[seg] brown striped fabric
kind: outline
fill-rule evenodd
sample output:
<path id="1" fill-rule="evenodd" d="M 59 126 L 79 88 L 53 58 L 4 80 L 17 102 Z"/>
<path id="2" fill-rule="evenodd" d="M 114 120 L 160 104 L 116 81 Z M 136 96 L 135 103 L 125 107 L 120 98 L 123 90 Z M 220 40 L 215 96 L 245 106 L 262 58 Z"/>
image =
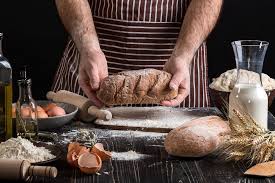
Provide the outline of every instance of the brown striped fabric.
<path id="1" fill-rule="evenodd" d="M 120 71 L 150 68 L 162 69 L 165 62 L 169 59 L 174 47 L 181 27 L 184 15 L 190 0 L 91 0 L 90 3 L 95 25 L 99 39 L 101 48 L 106 56 L 108 64 L 109 75 Z M 190 94 L 181 105 L 187 107 L 205 107 L 209 106 L 209 99 L 207 87 L 207 73 L 206 44 L 204 43 L 198 50 L 194 58 L 190 69 L 191 77 Z M 65 89 L 77 93 L 83 94 L 78 84 L 78 76 L 79 54 L 71 38 L 68 43 L 56 74 L 52 90 L 57 91 L 61 89 Z"/>

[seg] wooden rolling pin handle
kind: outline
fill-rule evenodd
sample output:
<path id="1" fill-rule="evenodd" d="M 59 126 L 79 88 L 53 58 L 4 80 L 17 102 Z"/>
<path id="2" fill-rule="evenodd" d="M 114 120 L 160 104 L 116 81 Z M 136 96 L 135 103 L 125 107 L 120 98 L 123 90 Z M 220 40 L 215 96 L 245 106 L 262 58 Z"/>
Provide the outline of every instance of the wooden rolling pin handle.
<path id="1" fill-rule="evenodd" d="M 82 121 L 88 122 L 94 120 L 94 117 L 107 121 L 112 119 L 112 115 L 110 111 L 105 110 L 101 110 L 99 109 L 95 106 L 93 106 L 93 102 L 87 98 L 83 96 L 81 96 L 75 93 L 73 93 L 69 91 L 63 90 L 61 90 L 56 93 L 52 91 L 49 91 L 46 96 L 47 98 L 56 102 L 63 102 L 75 105 L 76 106 L 79 108 L 80 112 L 79 116 Z"/>
<path id="2" fill-rule="evenodd" d="M 99 119 L 101 119 L 107 121 L 111 120 L 112 118 L 112 114 L 111 112 L 107 110 L 103 110 L 99 109 L 95 106 L 90 106 L 88 109 L 88 113 L 95 116 Z"/>
<path id="3" fill-rule="evenodd" d="M 41 176 L 51 178 L 55 178 L 57 176 L 57 172 L 58 172 L 56 168 L 55 167 L 45 166 L 30 166 L 28 170 L 28 175 L 31 176 Z"/>
<path id="4" fill-rule="evenodd" d="M 1 179 L 8 180 L 21 180 L 19 179 L 26 180 L 32 176 L 39 176 L 51 178 L 55 178 L 57 175 L 57 170 L 55 167 L 43 166 L 32 166 L 30 162 L 23 160 L 16 160 L 4 159 L 0 159 L 0 181 Z"/>

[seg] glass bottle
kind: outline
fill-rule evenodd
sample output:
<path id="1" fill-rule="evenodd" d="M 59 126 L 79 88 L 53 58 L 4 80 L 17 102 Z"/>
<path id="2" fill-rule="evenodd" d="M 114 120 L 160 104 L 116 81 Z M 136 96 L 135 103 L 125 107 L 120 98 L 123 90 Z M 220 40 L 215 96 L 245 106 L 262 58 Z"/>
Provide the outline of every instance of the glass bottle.
<path id="1" fill-rule="evenodd" d="M 12 115 L 12 70 L 11 66 L 8 61 L 3 55 L 2 50 L 2 41 L 3 35 L 4 34 L 0 33 L 0 141 L 3 141 L 14 136 L 13 132 Z"/>
<path id="2" fill-rule="evenodd" d="M 37 115 L 37 106 L 35 101 L 32 97 L 31 86 L 31 79 L 27 79 L 26 76 L 26 70 L 20 73 L 23 78 L 24 79 L 18 80 L 19 92 L 19 98 L 16 104 L 16 124 L 17 136 L 20 136 L 24 138 L 35 140 L 37 139 L 38 132 Z"/>
<path id="3" fill-rule="evenodd" d="M 233 89 L 229 97 L 229 117 L 232 119 L 238 117 L 234 114 L 233 109 L 238 110 L 241 114 L 250 115 L 254 120 L 257 123 L 263 128 L 267 129 L 268 111 L 268 98 L 266 93 L 262 85 L 262 70 L 264 59 L 269 43 L 265 41 L 251 40 L 244 40 L 240 41 L 236 41 L 232 42 L 237 68 L 237 80 Z"/>

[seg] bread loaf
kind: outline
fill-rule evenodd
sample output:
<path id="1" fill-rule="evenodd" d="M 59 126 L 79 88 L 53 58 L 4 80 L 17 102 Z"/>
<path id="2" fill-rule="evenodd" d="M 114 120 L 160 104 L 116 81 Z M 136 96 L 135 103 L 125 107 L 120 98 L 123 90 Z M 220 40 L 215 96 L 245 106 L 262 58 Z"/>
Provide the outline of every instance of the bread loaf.
<path id="1" fill-rule="evenodd" d="M 177 91 L 169 89 L 169 83 L 172 77 L 171 74 L 164 71 L 153 69 L 145 69 L 141 70 L 129 71 L 124 71 L 108 77 L 104 79 L 101 83 L 100 88 L 97 92 L 97 96 L 101 101 L 107 105 L 133 104 L 158 104 L 162 101 L 167 100 L 171 100 L 177 96 Z"/>
<path id="2" fill-rule="evenodd" d="M 183 157 L 201 157 L 209 154 L 216 150 L 228 136 L 230 129 L 226 121 L 221 118 L 217 116 L 208 116 L 206 117 L 198 118 L 186 123 L 183 125 L 176 128 L 169 133 L 166 138 L 164 143 L 166 151 L 171 155 Z"/>

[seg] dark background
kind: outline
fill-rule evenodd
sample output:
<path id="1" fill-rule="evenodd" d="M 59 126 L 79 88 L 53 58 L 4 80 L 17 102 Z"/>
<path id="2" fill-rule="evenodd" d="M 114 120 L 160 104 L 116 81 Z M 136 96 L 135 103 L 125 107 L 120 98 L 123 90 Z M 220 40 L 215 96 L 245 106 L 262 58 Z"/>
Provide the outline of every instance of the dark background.
<path id="1" fill-rule="evenodd" d="M 53 0 L 28 0 L 24 1 L 12 0 L 1 0 L 0 5 L 1 9 L 0 14 L 0 32 L 4 32 L 3 53 L 8 58 L 13 68 L 14 92 L 14 100 L 16 100 L 18 88 L 16 82 L 18 78 L 18 73 L 22 66 L 27 64 L 30 68 L 29 74 L 33 81 L 32 89 L 34 98 L 39 99 L 45 98 L 45 94 L 49 90 L 53 80 L 54 74 L 66 43 L 67 34 L 64 29 L 59 19 Z M 222 13 L 216 27 L 208 39 L 209 78 L 217 77 L 221 73 L 227 70 L 235 67 L 235 63 L 233 53 L 230 42 L 234 40 L 245 39 L 257 39 L 269 41 L 270 43 L 266 57 L 263 72 L 274 78 L 275 78 L 275 63 L 273 63 L 275 59 L 275 53 L 274 49 L 275 41 L 275 13 L 274 9 L 275 5 L 275 0 L 224 0 L 224 4 Z M 275 113 L 275 103 L 270 110 Z"/>

